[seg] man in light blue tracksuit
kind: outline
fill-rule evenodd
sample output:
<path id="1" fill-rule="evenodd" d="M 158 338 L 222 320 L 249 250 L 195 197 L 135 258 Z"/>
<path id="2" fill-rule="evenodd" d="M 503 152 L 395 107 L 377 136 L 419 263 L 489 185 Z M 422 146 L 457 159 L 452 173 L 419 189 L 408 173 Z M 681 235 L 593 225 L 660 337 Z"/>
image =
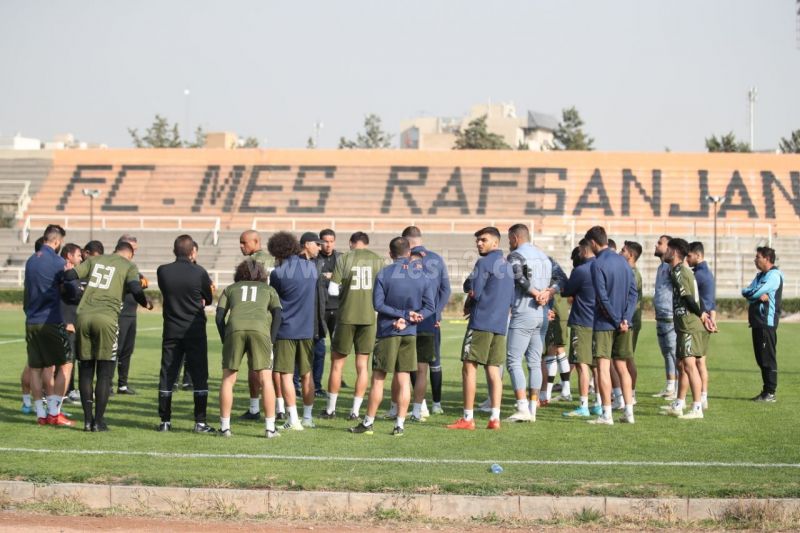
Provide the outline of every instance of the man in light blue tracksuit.
<path id="1" fill-rule="evenodd" d="M 516 410 L 507 420 L 511 422 L 535 421 L 539 394 L 542 384 L 542 354 L 545 336 L 547 331 L 549 303 L 541 305 L 536 301 L 542 292 L 549 288 L 552 275 L 552 263 L 545 253 L 530 242 L 530 235 L 528 227 L 522 224 L 515 224 L 508 229 L 509 246 L 512 251 L 507 258 L 513 269 L 515 285 L 514 299 L 511 311 L 507 340 L 507 365 L 516 399 Z M 530 395 L 526 397 L 526 380 L 522 365 L 523 356 L 528 366 Z"/>
<path id="2" fill-rule="evenodd" d="M 666 235 L 661 235 L 655 246 L 654 254 L 661 262 L 657 270 L 653 302 L 655 313 L 658 343 L 665 363 L 666 385 L 659 393 L 652 395 L 656 397 L 662 397 L 667 400 L 675 400 L 677 391 L 677 375 L 676 334 L 673 321 L 673 307 L 672 302 L 673 288 L 670 278 L 671 267 L 663 261 L 663 257 L 667 250 L 667 244 L 672 237 Z"/>

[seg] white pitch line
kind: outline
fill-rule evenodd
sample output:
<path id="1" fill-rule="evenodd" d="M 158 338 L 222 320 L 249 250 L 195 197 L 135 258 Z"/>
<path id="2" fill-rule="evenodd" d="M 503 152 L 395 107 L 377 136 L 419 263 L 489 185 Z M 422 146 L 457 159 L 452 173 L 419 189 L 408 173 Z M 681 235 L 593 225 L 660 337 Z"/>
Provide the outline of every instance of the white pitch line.
<path id="1" fill-rule="evenodd" d="M 88 455 L 141 456 L 159 458 L 190 459 L 242 459 L 291 461 L 346 462 L 442 464 L 463 464 L 461 465 L 499 463 L 508 465 L 545 466 L 604 466 L 663 467 L 667 466 L 723 468 L 800 468 L 800 463 L 702 462 L 678 461 L 600 461 L 578 460 L 505 460 L 437 459 L 394 457 L 348 457 L 326 456 L 305 456 L 266 454 L 224 454 L 132 451 L 121 450 L 71 450 L 69 454 Z M 34 448 L 0 447 L 0 453 L 62 453 L 62 450 Z"/>
<path id="2" fill-rule="evenodd" d="M 25 342 L 25 339 L 23 338 L 19 339 L 17 339 L 0 341 L 0 345 L 15 343 L 21 342 Z"/>

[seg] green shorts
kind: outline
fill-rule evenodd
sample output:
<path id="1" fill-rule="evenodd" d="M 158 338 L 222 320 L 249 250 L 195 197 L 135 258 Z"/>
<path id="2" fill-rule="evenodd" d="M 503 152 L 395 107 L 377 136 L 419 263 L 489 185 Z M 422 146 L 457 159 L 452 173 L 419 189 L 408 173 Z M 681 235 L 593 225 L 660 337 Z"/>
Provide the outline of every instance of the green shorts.
<path id="1" fill-rule="evenodd" d="M 119 334 L 118 317 L 101 313 L 79 314 L 75 325 L 77 338 L 78 356 L 80 360 L 117 361 L 118 338 Z"/>
<path id="2" fill-rule="evenodd" d="M 677 332 L 676 345 L 676 354 L 678 358 L 695 357 L 704 357 L 707 352 L 709 335 L 705 332 Z"/>
<path id="3" fill-rule="evenodd" d="M 313 349 L 314 343 L 313 339 L 304 339 L 296 340 L 280 339 L 275 342 L 274 351 L 273 371 L 286 374 L 294 374 L 296 364 L 301 376 L 306 374 L 311 371 L 313 359 Z"/>
<path id="4" fill-rule="evenodd" d="M 67 333 L 63 324 L 32 324 L 26 326 L 27 357 L 29 367 L 39 369 L 55 365 L 60 366 L 73 360 Z"/>
<path id="5" fill-rule="evenodd" d="M 345 355 L 349 355 L 354 346 L 356 354 L 370 354 L 375 344 L 376 332 L 376 324 L 366 325 L 357 325 L 337 323 L 333 334 L 331 351 Z"/>
<path id="6" fill-rule="evenodd" d="M 400 372 L 411 372 L 417 370 L 417 351 L 416 336 L 406 335 L 404 336 L 392 336 L 377 339 L 374 347 L 372 365 L 373 370 L 383 371 L 387 373 Z"/>
<path id="7" fill-rule="evenodd" d="M 591 327 L 575 325 L 571 327 L 571 341 L 570 362 L 585 364 L 591 366 L 593 365 L 594 347 L 593 331 Z"/>
<path id="8" fill-rule="evenodd" d="M 436 338 L 434 333 L 418 333 L 416 337 L 416 352 L 417 362 L 430 364 L 436 360 Z"/>
<path id="9" fill-rule="evenodd" d="M 222 359 L 222 368 L 227 370 L 238 371 L 245 352 L 247 355 L 247 359 L 249 370 L 272 370 L 273 360 L 272 346 L 269 336 L 259 331 L 244 330 L 242 331 L 235 331 L 227 333 L 223 344 Z"/>
<path id="10" fill-rule="evenodd" d="M 551 346 L 566 346 L 568 338 L 567 335 L 567 329 L 568 327 L 566 319 L 562 320 L 558 319 L 549 322 L 545 340 L 545 348 L 549 348 Z"/>
<path id="11" fill-rule="evenodd" d="M 594 331 L 593 336 L 595 347 L 595 357 L 599 358 L 614 359 L 620 359 L 624 360 L 633 358 L 632 331 L 630 330 L 624 333 L 614 330 L 608 331 Z"/>
<path id="12" fill-rule="evenodd" d="M 463 343 L 461 360 L 475 362 L 482 365 L 503 366 L 506 360 L 506 336 L 490 332 L 479 330 L 467 329 Z"/>

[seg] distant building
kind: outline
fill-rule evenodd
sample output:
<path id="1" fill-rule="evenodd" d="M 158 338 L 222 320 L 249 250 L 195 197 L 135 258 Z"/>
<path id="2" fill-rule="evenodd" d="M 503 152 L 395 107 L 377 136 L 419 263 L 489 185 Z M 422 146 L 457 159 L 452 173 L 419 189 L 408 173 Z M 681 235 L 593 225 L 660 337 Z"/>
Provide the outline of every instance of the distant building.
<path id="1" fill-rule="evenodd" d="M 515 106 L 510 103 L 501 103 L 497 104 L 483 104 L 472 106 L 467 117 L 419 117 L 401 122 L 400 149 L 441 150 L 449 150 L 453 148 L 456 138 L 456 131 L 466 129 L 471 121 L 486 115 L 487 130 L 503 137 L 506 143 L 514 149 L 524 145 L 531 151 L 548 151 L 553 143 L 553 135 L 558 126 L 558 120 L 551 115 L 530 111 L 524 117 L 518 117 Z"/>
<path id="2" fill-rule="evenodd" d="M 238 147 L 238 137 L 236 133 L 232 132 L 209 132 L 205 134 L 205 139 L 204 148 L 234 149 Z"/>
<path id="3" fill-rule="evenodd" d="M 41 141 L 38 139 L 22 137 L 18 132 L 15 136 L 0 136 L 0 149 L 11 150 L 37 150 L 41 149 Z"/>

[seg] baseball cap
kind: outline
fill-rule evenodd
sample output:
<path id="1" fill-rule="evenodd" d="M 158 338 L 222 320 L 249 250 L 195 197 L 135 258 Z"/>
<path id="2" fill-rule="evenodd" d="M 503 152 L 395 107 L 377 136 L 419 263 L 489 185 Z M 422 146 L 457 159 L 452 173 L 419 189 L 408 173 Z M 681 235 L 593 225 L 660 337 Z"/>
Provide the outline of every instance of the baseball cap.
<path id="1" fill-rule="evenodd" d="M 301 246 L 308 242 L 314 242 L 320 245 L 324 242 L 319 238 L 318 233 L 310 232 L 304 232 L 300 239 Z"/>

